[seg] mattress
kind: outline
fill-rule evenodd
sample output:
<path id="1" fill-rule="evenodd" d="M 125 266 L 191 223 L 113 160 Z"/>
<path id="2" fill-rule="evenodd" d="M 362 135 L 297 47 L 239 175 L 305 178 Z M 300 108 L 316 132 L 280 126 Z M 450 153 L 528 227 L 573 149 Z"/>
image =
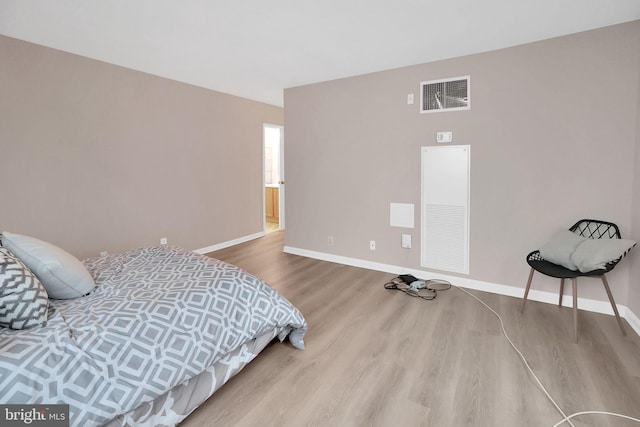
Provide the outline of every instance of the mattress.
<path id="1" fill-rule="evenodd" d="M 304 317 L 293 305 L 262 280 L 235 266 L 175 247 L 160 246 L 135 250 L 121 254 L 84 261 L 98 285 L 89 295 L 73 300 L 50 300 L 47 326 L 27 330 L 0 329 L 0 393 L 4 403 L 35 404 L 70 404 L 70 423 L 74 426 L 98 426 L 120 419 L 126 424 L 127 416 L 143 418 L 137 410 L 148 405 L 156 410 L 172 406 L 160 405 L 163 396 L 174 398 L 169 392 L 208 371 L 212 376 L 224 360 L 247 359 L 251 351 L 246 346 L 273 333 L 282 341 L 287 337 L 296 348 L 304 348 L 303 337 L 307 327 Z"/>

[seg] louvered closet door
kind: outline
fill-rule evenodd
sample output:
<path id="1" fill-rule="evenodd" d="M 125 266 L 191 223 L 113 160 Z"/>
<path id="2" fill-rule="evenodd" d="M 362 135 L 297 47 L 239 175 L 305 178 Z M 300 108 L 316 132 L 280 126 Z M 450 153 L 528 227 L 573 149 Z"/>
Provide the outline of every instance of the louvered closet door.
<path id="1" fill-rule="evenodd" d="M 421 266 L 429 268 L 467 274 L 469 270 L 469 221 L 470 179 L 470 146 L 465 145 L 422 147 L 422 201 Z"/>

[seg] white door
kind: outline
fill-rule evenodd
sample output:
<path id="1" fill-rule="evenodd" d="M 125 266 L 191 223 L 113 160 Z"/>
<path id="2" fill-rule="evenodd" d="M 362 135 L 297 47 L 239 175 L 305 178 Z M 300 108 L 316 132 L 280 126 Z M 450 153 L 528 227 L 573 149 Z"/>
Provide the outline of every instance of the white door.
<path id="1" fill-rule="evenodd" d="M 263 187 L 277 187 L 278 191 L 279 229 L 285 229 L 284 211 L 285 205 L 284 201 L 285 197 L 284 164 L 284 150 L 283 127 L 278 125 L 264 124 L 263 129 Z M 263 215 L 264 217 L 266 204 L 263 200 Z M 266 217 L 264 223 L 264 229 L 266 232 Z"/>
<path id="2" fill-rule="evenodd" d="M 279 169 L 280 175 L 278 183 L 279 183 L 279 226 L 280 230 L 285 230 L 285 193 L 284 156 L 284 128 L 280 125 L 279 140 L 279 152 L 280 156 L 279 161 Z"/>

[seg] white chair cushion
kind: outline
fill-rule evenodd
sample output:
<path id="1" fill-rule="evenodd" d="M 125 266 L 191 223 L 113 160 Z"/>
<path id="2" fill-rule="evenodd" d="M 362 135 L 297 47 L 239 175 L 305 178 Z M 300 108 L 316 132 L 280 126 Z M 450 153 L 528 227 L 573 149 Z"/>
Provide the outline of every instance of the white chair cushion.
<path id="1" fill-rule="evenodd" d="M 636 245 L 635 241 L 624 239 L 608 239 L 588 239 L 580 244 L 571 255 L 571 260 L 577 267 L 580 272 L 588 272 L 601 269 L 605 269 L 608 263 L 616 260 L 624 255 Z"/>
<path id="2" fill-rule="evenodd" d="M 568 230 L 562 230 L 553 236 L 552 239 L 540 248 L 540 255 L 546 260 L 555 264 L 560 265 L 570 270 L 577 270 L 577 266 L 571 256 L 579 245 L 587 239 L 576 234 Z"/>

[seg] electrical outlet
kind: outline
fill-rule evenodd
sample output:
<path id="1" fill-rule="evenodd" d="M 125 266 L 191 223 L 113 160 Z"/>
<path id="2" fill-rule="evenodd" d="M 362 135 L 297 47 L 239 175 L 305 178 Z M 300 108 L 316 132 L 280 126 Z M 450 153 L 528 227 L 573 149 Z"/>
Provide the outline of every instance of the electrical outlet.
<path id="1" fill-rule="evenodd" d="M 163 245 L 167 245 L 168 241 L 166 237 L 165 238 L 161 238 L 160 240 L 160 244 Z"/>
<path id="2" fill-rule="evenodd" d="M 328 236 L 328 246 L 334 246 L 334 237 L 332 236 Z"/>
<path id="3" fill-rule="evenodd" d="M 402 234 L 401 239 L 401 244 L 402 248 L 410 249 L 412 246 L 412 236 L 409 234 Z"/>
<path id="4" fill-rule="evenodd" d="M 376 250 L 376 242 L 373 240 L 371 240 L 369 244 L 369 249 L 373 251 Z"/>
<path id="5" fill-rule="evenodd" d="M 102 257 L 106 257 L 108 254 L 108 252 L 106 251 L 102 251 L 101 253 L 100 251 L 100 256 Z"/>

